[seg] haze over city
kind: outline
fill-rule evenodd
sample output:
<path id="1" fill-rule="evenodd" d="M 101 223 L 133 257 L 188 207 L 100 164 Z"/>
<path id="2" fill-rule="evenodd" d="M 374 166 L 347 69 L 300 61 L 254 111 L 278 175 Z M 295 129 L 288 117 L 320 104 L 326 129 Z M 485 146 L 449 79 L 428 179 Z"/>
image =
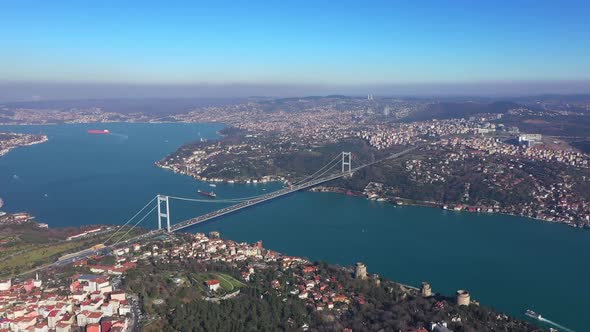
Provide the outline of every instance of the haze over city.
<path id="1" fill-rule="evenodd" d="M 162 3 L 103 1 L 95 3 L 16 1 L 3 4 L 3 18 L 0 23 L 3 45 L 0 55 L 0 101 L 72 98 L 135 97 L 232 97 L 257 95 L 276 96 L 335 94 L 363 95 L 369 91 L 383 95 L 503 95 L 590 92 L 590 46 L 587 41 L 590 25 L 586 17 L 590 6 L 586 1 L 563 1 L 557 9 L 554 1 L 411 1 L 345 1 L 335 4 L 330 1 L 264 1 L 212 2 L 175 1 Z"/>

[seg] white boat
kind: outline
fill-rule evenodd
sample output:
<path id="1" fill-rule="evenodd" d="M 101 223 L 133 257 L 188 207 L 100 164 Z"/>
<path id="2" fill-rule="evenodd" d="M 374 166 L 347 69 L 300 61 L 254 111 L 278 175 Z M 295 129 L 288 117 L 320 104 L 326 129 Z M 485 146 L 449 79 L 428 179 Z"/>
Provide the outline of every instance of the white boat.
<path id="1" fill-rule="evenodd" d="M 539 314 L 529 309 L 527 309 L 525 313 L 526 316 L 540 320 L 542 319 L 542 316 Z"/>

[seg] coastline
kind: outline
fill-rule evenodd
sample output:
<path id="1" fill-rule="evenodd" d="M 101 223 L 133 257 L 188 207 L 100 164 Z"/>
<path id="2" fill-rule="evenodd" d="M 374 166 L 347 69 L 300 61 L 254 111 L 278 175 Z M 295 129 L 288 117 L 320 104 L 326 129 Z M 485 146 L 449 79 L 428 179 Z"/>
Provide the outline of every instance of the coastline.
<path id="1" fill-rule="evenodd" d="M 546 223 L 559 224 L 575 228 L 584 229 L 588 227 L 581 227 L 576 224 L 530 216 L 500 211 L 496 208 L 490 207 L 477 207 L 473 212 L 469 209 L 473 207 L 463 204 L 451 203 L 447 204 L 439 202 L 418 200 L 401 197 L 377 197 L 373 199 L 369 197 L 367 193 L 339 187 L 323 186 L 318 186 L 306 190 L 312 192 L 327 192 L 350 196 L 361 197 L 371 201 L 384 202 L 398 206 L 417 206 L 441 209 L 450 211 L 476 213 L 505 215 L 525 218 L 540 222 Z M 256 179 L 249 179 L 245 180 L 239 179 L 215 178 L 209 178 L 187 172 L 172 166 L 162 164 L 165 158 L 153 163 L 158 167 L 180 174 L 188 176 L 198 181 L 219 183 L 236 184 L 254 184 L 261 183 L 280 182 L 287 186 L 292 182 L 283 177 L 276 177 L 269 175 Z"/>
<path id="2" fill-rule="evenodd" d="M 0 150 L 0 157 L 4 156 L 5 155 L 11 151 L 18 148 L 23 147 L 30 146 L 47 142 L 49 140 L 47 135 L 39 135 L 41 139 L 30 142 L 23 144 L 19 144 Z"/>
<path id="3" fill-rule="evenodd" d="M 349 194 L 350 190 L 338 187 L 319 186 L 311 189 L 308 191 L 315 192 L 320 192 L 333 193 L 364 198 L 372 201 L 388 203 L 397 206 L 416 206 L 440 209 L 453 212 L 491 214 L 504 215 L 529 219 L 539 222 L 564 225 L 574 228 L 587 229 L 584 227 L 579 227 L 576 225 L 558 221 L 551 220 L 535 217 L 499 211 L 494 211 L 490 212 L 481 210 L 482 211 L 471 211 L 464 208 L 460 209 L 452 208 L 455 204 L 447 204 L 429 201 L 422 201 L 400 197 L 395 197 L 392 199 L 385 198 L 371 199 L 364 193 L 360 192 L 354 192 L 355 194 Z"/>
<path id="4" fill-rule="evenodd" d="M 401 197 L 392 197 L 394 198 L 381 197 L 374 199 L 369 198 L 367 194 L 363 192 L 351 190 L 339 187 L 322 186 L 318 186 L 307 190 L 311 192 L 326 192 L 357 197 L 361 197 L 372 201 L 388 203 L 397 206 L 417 206 L 433 208 L 456 212 L 462 212 L 475 213 L 504 215 L 524 218 L 539 222 L 564 225 L 574 228 L 585 229 L 587 227 L 580 227 L 575 224 L 536 217 L 505 212 L 494 209 L 493 211 L 484 211 L 483 209 L 472 211 L 460 204 L 446 204 L 438 202 L 428 201 L 423 201 Z M 257 179 L 242 180 L 218 178 L 208 178 L 192 174 L 170 166 L 161 164 L 162 160 L 155 162 L 156 166 L 173 172 L 179 174 L 189 176 L 197 181 L 234 184 L 249 184 L 279 182 L 288 185 L 290 181 L 282 177 L 272 178 L 272 176 L 267 176 Z M 456 208 L 461 205 L 461 208 Z M 262 181 L 259 179 L 265 179 Z"/>
<path id="5" fill-rule="evenodd" d="M 7 154 L 11 151 L 18 148 L 23 147 L 30 146 L 47 142 L 49 139 L 47 135 L 39 135 L 40 139 L 23 144 L 17 144 L 0 150 L 0 157 L 2 157 Z M 0 210 L 5 204 L 5 202 L 1 196 L 0 199 Z"/>

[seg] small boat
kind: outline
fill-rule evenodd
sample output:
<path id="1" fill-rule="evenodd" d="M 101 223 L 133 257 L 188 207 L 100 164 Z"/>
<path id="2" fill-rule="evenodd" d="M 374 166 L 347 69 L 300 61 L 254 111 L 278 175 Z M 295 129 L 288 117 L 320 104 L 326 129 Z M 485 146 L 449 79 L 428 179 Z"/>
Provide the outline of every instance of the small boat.
<path id="1" fill-rule="evenodd" d="M 213 192 L 209 192 L 200 190 L 197 190 L 198 193 L 202 195 L 206 196 L 210 198 L 215 198 L 216 196 L 217 195 Z"/>
<path id="2" fill-rule="evenodd" d="M 534 318 L 538 320 L 541 320 L 542 318 L 543 317 L 539 314 L 529 309 L 528 308 L 525 312 L 525 315 L 529 317 Z"/>
<path id="3" fill-rule="evenodd" d="M 210 187 L 216 187 L 216 184 L 210 183 L 212 184 L 209 184 Z"/>

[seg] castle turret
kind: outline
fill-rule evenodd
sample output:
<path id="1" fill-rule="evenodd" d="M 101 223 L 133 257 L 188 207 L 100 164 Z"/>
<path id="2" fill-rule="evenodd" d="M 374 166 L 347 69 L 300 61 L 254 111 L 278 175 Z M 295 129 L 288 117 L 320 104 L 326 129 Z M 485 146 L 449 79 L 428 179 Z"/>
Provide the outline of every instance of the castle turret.
<path id="1" fill-rule="evenodd" d="M 355 273 L 354 275 L 356 279 L 359 279 L 363 280 L 367 278 L 367 271 L 366 266 L 361 262 L 357 262 L 359 263 L 356 263 Z"/>
<path id="2" fill-rule="evenodd" d="M 424 297 L 428 297 L 432 296 L 432 294 L 431 285 L 427 282 L 422 282 L 421 292 L 421 296 Z"/>
<path id="3" fill-rule="evenodd" d="M 456 299 L 457 305 L 463 305 L 468 306 L 470 303 L 470 294 L 468 291 L 464 290 L 457 290 L 456 295 L 457 293 Z"/>

